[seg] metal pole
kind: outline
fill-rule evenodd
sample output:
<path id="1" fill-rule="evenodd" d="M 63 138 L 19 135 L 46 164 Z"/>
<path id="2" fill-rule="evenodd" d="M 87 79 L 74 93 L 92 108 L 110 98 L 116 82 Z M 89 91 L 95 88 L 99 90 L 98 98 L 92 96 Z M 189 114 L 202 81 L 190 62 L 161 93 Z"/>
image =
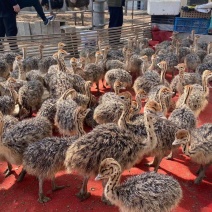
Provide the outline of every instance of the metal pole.
<path id="1" fill-rule="evenodd" d="M 133 23 L 134 13 L 134 0 L 133 0 L 132 7 L 132 26 L 134 22 Z"/>
<path id="2" fill-rule="evenodd" d="M 93 21 L 94 23 L 93 18 L 93 10 L 94 12 L 93 5 L 93 0 L 91 0 L 91 5 L 92 3 L 91 7 L 92 9 L 91 14 L 92 18 L 91 16 L 92 20 L 92 30 L 94 28 L 94 24 Z"/>

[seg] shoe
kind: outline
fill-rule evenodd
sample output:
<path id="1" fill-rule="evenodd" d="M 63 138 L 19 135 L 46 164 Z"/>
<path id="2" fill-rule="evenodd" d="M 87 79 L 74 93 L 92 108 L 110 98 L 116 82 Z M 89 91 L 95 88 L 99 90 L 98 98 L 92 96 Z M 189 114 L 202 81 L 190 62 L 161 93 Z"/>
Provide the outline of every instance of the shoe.
<path id="1" fill-rule="evenodd" d="M 47 18 L 44 22 L 45 27 L 46 26 L 49 25 L 49 24 L 52 20 L 53 22 L 55 18 L 56 17 L 52 15 L 52 16 L 47 17 Z"/>

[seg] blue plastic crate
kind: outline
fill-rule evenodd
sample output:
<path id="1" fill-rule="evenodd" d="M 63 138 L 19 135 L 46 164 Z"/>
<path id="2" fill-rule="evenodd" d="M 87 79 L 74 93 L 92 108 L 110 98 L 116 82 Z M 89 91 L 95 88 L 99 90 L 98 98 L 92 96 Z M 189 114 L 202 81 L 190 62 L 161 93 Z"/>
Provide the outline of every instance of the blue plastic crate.
<path id="1" fill-rule="evenodd" d="M 181 32 L 189 32 L 189 33 L 193 30 L 195 30 L 195 33 L 200 34 L 208 34 L 208 30 L 210 22 L 210 19 L 202 18 L 181 18 L 177 17 L 175 18 L 174 31 Z"/>

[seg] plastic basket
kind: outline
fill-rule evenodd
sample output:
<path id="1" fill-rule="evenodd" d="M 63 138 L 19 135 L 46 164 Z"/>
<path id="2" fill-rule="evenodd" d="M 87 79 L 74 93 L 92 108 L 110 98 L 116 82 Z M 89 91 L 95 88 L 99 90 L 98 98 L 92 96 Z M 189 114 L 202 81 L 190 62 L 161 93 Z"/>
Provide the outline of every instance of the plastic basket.
<path id="1" fill-rule="evenodd" d="M 187 3 L 187 5 L 199 5 L 208 3 L 208 0 L 188 0 Z"/>
<path id="2" fill-rule="evenodd" d="M 189 33 L 193 30 L 195 30 L 195 33 L 200 34 L 208 34 L 208 28 L 210 23 L 210 19 L 200 18 L 177 18 L 179 17 L 175 18 L 174 31 L 181 32 L 189 32 Z"/>
<path id="3" fill-rule="evenodd" d="M 186 11 L 181 10 L 180 17 L 195 18 L 210 18 L 211 14 L 211 12 L 207 13 L 203 13 L 193 10 L 195 11 L 184 12 Z"/>

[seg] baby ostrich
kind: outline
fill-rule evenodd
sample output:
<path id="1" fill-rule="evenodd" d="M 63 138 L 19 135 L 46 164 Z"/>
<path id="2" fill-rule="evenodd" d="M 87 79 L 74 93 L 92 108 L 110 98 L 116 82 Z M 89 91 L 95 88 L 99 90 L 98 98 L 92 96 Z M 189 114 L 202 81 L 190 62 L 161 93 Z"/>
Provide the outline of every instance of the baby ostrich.
<path id="1" fill-rule="evenodd" d="M 67 52 L 63 50 L 59 50 L 56 56 L 54 53 L 55 58 L 57 58 L 58 64 L 58 65 L 57 69 L 52 69 L 51 71 L 49 70 L 45 77 L 45 81 L 47 89 L 49 90 L 50 96 L 51 98 L 55 98 L 58 99 L 67 89 L 72 88 L 73 88 L 74 82 L 74 77 L 70 74 L 66 73 L 67 71 L 64 60 L 64 57 L 69 54 Z"/>
<path id="2" fill-rule="evenodd" d="M 206 70 L 205 70 L 202 76 L 202 86 L 198 84 L 196 84 L 190 85 L 194 88 L 193 89 L 189 97 L 187 104 L 195 114 L 196 117 L 198 117 L 200 113 L 200 112 L 204 110 L 208 103 L 209 92 L 208 81 L 211 79 L 212 75 L 212 71 Z M 185 94 L 181 95 L 176 104 L 177 108 L 182 103 L 184 96 L 184 95 Z"/>
<path id="3" fill-rule="evenodd" d="M 171 98 L 173 94 L 173 93 L 170 88 L 169 88 L 165 86 L 161 86 L 159 90 L 152 92 L 150 90 L 149 96 L 148 94 L 148 99 L 154 100 L 158 102 L 160 105 L 162 109 L 162 111 L 164 114 L 165 117 L 167 113 L 169 108 L 170 108 L 171 104 Z"/>
<path id="4" fill-rule="evenodd" d="M 4 60 L 8 65 L 9 67 L 9 71 L 12 72 L 13 70 L 13 65 L 15 58 L 18 54 L 10 51 L 11 52 L 6 52 L 0 56 L 0 60 Z"/>
<path id="5" fill-rule="evenodd" d="M 4 137 L 5 133 L 11 129 L 14 125 L 18 123 L 18 119 L 17 119 L 14 117 L 9 115 L 3 116 L 3 115 L 0 111 L 0 134 L 1 132 L 0 148 L 1 150 L 2 143 L 2 139 L 4 139 Z M 11 174 L 12 166 L 10 163 L 7 163 L 8 167 L 8 169 L 6 169 L 4 173 L 5 177 L 9 176 Z M 0 161 L 7 161 L 5 157 L 1 154 L 0 155 Z"/>
<path id="6" fill-rule="evenodd" d="M 143 89 L 147 94 L 151 89 L 151 88 L 158 85 L 159 83 L 160 85 L 160 76 L 157 72 L 153 71 L 146 71 L 143 76 L 138 77 L 135 81 L 133 85 L 133 88 L 136 94 L 140 89 Z"/>
<path id="7" fill-rule="evenodd" d="M 11 85 L 7 86 L 7 88 L 3 88 L 5 87 L 2 85 L 0 85 L 0 94 L 1 92 L 0 101 L 0 111 L 5 115 L 11 115 L 13 112 L 14 111 L 18 96 L 18 95 L 14 89 L 15 88 Z M 3 94 L 2 89 L 6 89 L 8 93 Z"/>
<path id="8" fill-rule="evenodd" d="M 211 134 L 212 126 L 211 124 L 205 124 L 205 125 L 190 132 L 188 130 L 182 129 L 176 132 L 175 139 L 172 145 L 178 145 L 182 144 L 184 147 L 184 153 L 192 159 L 190 160 L 192 160 L 198 164 L 200 164 L 200 168 L 197 173 L 198 175 L 194 182 L 196 184 L 202 183 L 201 182 L 205 176 L 205 172 L 207 168 L 211 165 L 212 161 L 212 143 L 211 136 L 208 140 L 207 136 Z M 208 130 L 209 127 L 209 132 Z"/>
<path id="9" fill-rule="evenodd" d="M 68 148 L 77 138 L 85 134 L 85 132 L 83 129 L 83 121 L 87 113 L 87 109 L 82 107 L 78 107 L 74 114 L 74 120 L 76 127 L 76 131 L 77 135 L 72 137 L 66 137 L 62 138 L 56 137 L 48 137 L 41 140 L 37 142 L 30 144 L 24 152 L 23 159 L 23 166 L 27 173 L 31 174 L 37 177 L 39 181 L 39 198 L 38 200 L 41 204 L 50 200 L 50 198 L 45 196 L 43 192 L 43 182 L 46 178 L 50 178 L 52 181 L 52 189 L 53 191 L 64 188 L 64 186 L 57 186 L 55 182 L 55 175 L 57 172 L 65 169 L 64 165 L 65 155 Z"/>
<path id="10" fill-rule="evenodd" d="M 160 91 L 163 87 L 164 88 L 166 89 L 164 90 L 167 94 L 165 99 L 162 100 L 165 100 L 166 98 L 166 102 L 163 108 L 163 112 L 167 111 L 168 107 L 169 108 L 171 101 L 171 96 L 173 95 L 171 91 L 168 87 L 169 87 L 169 83 L 163 78 L 165 78 L 165 74 L 167 69 L 167 65 L 166 61 L 161 61 L 158 65 L 161 69 L 161 75 L 160 84 L 157 85 L 151 88 L 148 94 L 148 98 L 150 99 L 154 99 L 156 101 L 160 102 L 161 99 L 159 97 Z"/>
<path id="11" fill-rule="evenodd" d="M 104 71 L 101 65 L 98 64 L 100 59 L 102 58 L 102 56 L 101 52 L 97 51 L 95 55 L 96 59 L 95 63 L 90 63 L 86 65 L 84 69 L 85 75 L 85 80 L 88 81 L 94 82 L 96 83 L 98 92 L 100 92 L 99 89 L 99 80 L 103 78 L 104 72 Z"/>
<path id="12" fill-rule="evenodd" d="M 156 64 L 157 59 L 157 55 L 155 54 L 154 53 L 151 57 L 151 63 L 147 70 L 148 71 L 154 71 L 156 69 L 157 63 Z"/>
<path id="13" fill-rule="evenodd" d="M 57 61 L 54 57 L 50 56 L 48 57 L 42 58 L 40 61 L 39 59 L 38 68 L 42 74 L 44 74 L 48 72 L 49 67 L 53 65 L 57 65 Z M 64 43 L 60 42 L 58 44 L 58 50 L 62 50 L 66 45 Z"/>
<path id="14" fill-rule="evenodd" d="M 201 48 L 199 48 L 198 43 L 198 39 L 201 37 L 197 35 L 195 35 L 194 40 L 193 47 L 194 45 L 194 53 L 196 53 L 199 57 L 201 61 L 202 62 L 204 58 L 207 54 L 207 51 L 206 51 Z"/>
<path id="15" fill-rule="evenodd" d="M 204 63 L 200 63 L 202 64 L 198 65 L 195 71 L 195 74 L 196 72 L 199 76 L 203 76 L 202 75 L 205 70 L 212 70 L 212 56 L 210 60 L 211 61 Z"/>
<path id="16" fill-rule="evenodd" d="M 100 103 L 95 109 L 93 114 L 93 118 L 98 124 L 109 123 L 114 122 L 112 123 L 117 123 L 121 115 L 123 109 L 122 104 L 118 95 L 119 94 L 119 90 L 123 88 L 123 83 L 118 81 L 117 80 L 114 84 L 114 87 L 115 93 L 111 92 L 106 93 L 102 96 L 101 97 L 99 103 Z"/>
<path id="17" fill-rule="evenodd" d="M 161 75 L 160 75 L 155 71 L 148 71 L 144 72 L 143 76 L 138 77 L 135 81 L 133 87 L 134 91 L 135 89 L 136 94 L 138 90 L 143 89 L 147 94 L 149 93 L 151 89 L 155 89 L 155 87 L 163 85 L 169 86 L 169 83 L 163 78 L 165 78 L 166 70 L 166 63 L 165 61 L 161 61 L 158 65 L 161 69 Z M 155 57 L 155 55 L 151 56 L 154 57 Z M 152 59 L 154 60 L 153 57 Z"/>
<path id="18" fill-rule="evenodd" d="M 95 180 L 101 180 L 108 179 L 104 191 L 106 198 L 119 208 L 121 212 L 129 212 L 152 211 L 170 211 L 178 205 L 182 198 L 182 189 L 180 185 L 177 180 L 170 176 L 156 173 L 152 172 L 146 172 L 146 173 L 128 178 L 125 182 L 121 184 L 120 181 L 122 171 L 122 168 L 118 162 L 112 158 L 107 158 L 101 162 L 99 169 L 98 174 Z"/>
<path id="19" fill-rule="evenodd" d="M 45 100 L 42 104 L 37 114 L 37 116 L 42 116 L 48 118 L 48 119 L 54 126 L 54 120 L 56 112 L 56 104 L 57 100 L 53 98 L 49 98 Z"/>
<path id="20" fill-rule="evenodd" d="M 192 51 L 191 49 L 191 53 L 185 56 L 184 62 L 186 66 L 186 69 L 189 71 L 195 71 L 195 70 L 197 67 L 201 62 L 200 57 L 195 53 L 194 52 L 193 47 L 191 47 Z"/>
<path id="21" fill-rule="evenodd" d="M 40 56 L 26 57 L 27 58 L 23 60 L 23 67 L 26 73 L 27 72 L 31 70 L 38 70 L 38 65 L 39 61 L 43 58 L 43 50 L 44 46 L 43 45 L 39 45 L 39 50 Z M 23 47 L 23 48 L 24 53 L 22 54 L 26 55 L 26 47 Z"/>
<path id="22" fill-rule="evenodd" d="M 156 52 L 151 48 L 150 47 L 144 48 L 143 49 L 143 45 L 141 48 L 140 55 L 142 56 L 146 55 L 148 58 L 148 60 L 150 60 L 152 55 Z"/>
<path id="23" fill-rule="evenodd" d="M 76 74 L 80 75 L 83 79 L 86 79 L 86 75 L 83 69 L 79 67 L 78 66 L 78 60 L 77 59 L 73 57 L 73 58 L 70 59 L 70 64 L 72 68 L 73 73 Z"/>
<path id="24" fill-rule="evenodd" d="M 188 103 L 189 96 L 192 91 L 192 86 L 188 85 L 187 84 L 184 88 L 184 99 L 181 105 L 172 112 L 168 119 L 169 120 L 173 123 L 174 123 L 181 129 L 185 129 L 190 131 L 196 128 L 196 123 L 197 121 L 194 113 L 187 105 L 187 101 Z M 171 152 L 167 157 L 167 159 L 172 159 L 173 157 L 173 153 Z"/>
<path id="25" fill-rule="evenodd" d="M 152 101 L 145 105 L 145 125 L 147 128 L 148 135 L 147 139 L 144 137 L 138 136 L 126 128 L 123 130 L 126 124 L 126 118 L 128 117 L 131 106 L 131 94 L 128 92 L 124 92 L 126 93 L 119 94 L 121 99 L 123 99 L 124 108 L 122 114 L 120 118 L 120 122 L 119 126 L 112 123 L 99 125 L 93 129 L 94 130 L 78 139 L 68 150 L 66 156 L 65 165 L 69 171 L 73 170 L 77 170 L 77 172 L 85 176 L 84 178 L 84 182 L 78 196 L 81 199 L 87 199 L 90 195 L 87 191 L 87 184 L 89 177 L 97 174 L 99 165 L 102 160 L 108 157 L 112 156 L 118 160 L 123 170 L 132 167 L 137 161 L 142 159 L 143 155 L 150 151 L 157 144 L 157 139 L 154 133 L 152 122 L 153 122 L 152 115 L 161 110 L 160 106 L 156 102 Z M 95 142 L 97 138 L 98 142 Z M 84 156 L 86 153 L 86 157 Z"/>
<path id="26" fill-rule="evenodd" d="M 106 59 L 105 62 L 105 71 L 107 72 L 109 70 L 116 68 L 120 68 L 125 69 L 125 68 L 126 64 L 125 66 L 127 60 L 126 59 L 125 63 L 117 59 L 112 59 L 107 57 L 109 51 L 109 47 L 106 47 L 104 51 L 104 59 Z"/>
<path id="27" fill-rule="evenodd" d="M 144 74 L 148 69 L 150 65 L 149 63 L 148 56 L 145 55 L 141 57 L 142 62 L 143 62 L 141 66 L 141 69 L 140 76 Z"/>
<path id="28" fill-rule="evenodd" d="M 191 53 L 191 49 L 189 47 L 181 46 L 179 45 L 181 44 L 180 41 L 177 40 L 176 43 L 176 55 L 178 55 L 179 61 L 181 63 L 183 63 L 186 55 Z"/>
<path id="29" fill-rule="evenodd" d="M 125 87 L 130 87 L 132 83 L 132 77 L 128 72 L 123 69 L 112 69 L 108 71 L 105 76 L 105 80 L 107 84 L 112 88 L 110 89 L 114 89 L 114 84 L 116 80 L 120 81 L 121 83 L 122 81 L 123 87 L 127 88 Z"/>
<path id="30" fill-rule="evenodd" d="M 207 48 L 207 54 L 203 60 L 203 63 L 207 63 L 211 61 L 212 59 L 212 42 L 209 42 Z"/>
<path id="31" fill-rule="evenodd" d="M 115 99 L 115 97 L 107 100 L 107 101 L 100 104 L 95 108 L 94 113 L 94 119 L 98 124 L 111 123 L 117 123 L 122 113 L 123 108 L 122 104 L 118 98 L 118 95 Z M 130 121 L 141 120 L 141 118 L 143 122 L 143 117 L 140 116 L 141 104 L 141 99 L 142 99 L 147 96 L 146 95 L 144 92 L 140 91 L 136 94 L 136 104 L 132 105 L 130 112 L 130 116 L 129 119 Z"/>
<path id="32" fill-rule="evenodd" d="M 69 98 L 76 102 L 78 106 L 87 106 L 90 100 L 90 98 L 86 95 L 82 95 L 84 94 L 77 93 L 75 89 L 68 89 L 70 90 L 68 95 L 67 98 L 68 100 Z"/>
<path id="33" fill-rule="evenodd" d="M 164 59 L 167 63 L 167 72 L 171 72 L 172 74 L 172 79 L 174 78 L 175 74 L 175 67 L 179 62 L 178 55 L 176 55 L 173 51 L 173 53 L 172 52 L 168 53 L 166 56 L 165 54 L 165 59 Z"/>
<path id="34" fill-rule="evenodd" d="M 153 123 L 155 119 L 153 117 L 156 112 L 161 110 L 160 106 L 156 102 L 152 101 L 145 105 L 144 114 L 145 126 L 147 129 L 147 139 L 138 136 L 129 130 L 124 130 L 126 123 L 126 118 L 128 117 L 131 106 L 132 95 L 128 92 L 126 92 L 119 94 L 120 97 L 123 101 L 124 109 L 120 118 L 119 126 L 113 123 L 104 124 L 96 126 L 92 131 L 85 135 L 80 138 L 69 147 L 66 154 L 65 165 L 68 171 L 76 170 L 80 174 L 84 176 L 84 181 L 81 189 L 77 196 L 82 200 L 87 198 L 91 195 L 87 191 L 87 184 L 89 177 L 97 175 L 100 162 L 106 158 L 110 157 L 114 157 L 120 164 L 123 170 L 131 168 L 136 162 L 142 159 L 143 155 L 150 151 L 151 149 L 155 147 L 157 143 L 157 139 L 154 133 Z M 138 131 L 139 125 L 138 127 L 134 126 Z"/>
<path id="35" fill-rule="evenodd" d="M 27 110 L 29 114 L 29 116 L 31 116 L 33 111 L 33 108 L 36 108 L 36 111 L 38 111 L 41 105 L 42 97 L 44 92 L 44 88 L 41 82 L 37 80 L 33 80 L 35 81 L 30 81 L 25 84 L 19 89 L 18 96 L 18 101 L 20 106 L 20 110 L 19 115 L 21 118 L 24 112 L 25 114 L 24 110 Z"/>
<path id="36" fill-rule="evenodd" d="M 5 60 L 0 58 L 0 70 L 1 76 L 0 74 L 1 81 L 5 81 L 9 76 L 10 74 L 10 68 L 8 64 L 7 64 Z"/>
<path id="37" fill-rule="evenodd" d="M 196 126 L 196 119 L 194 113 L 187 105 L 188 100 L 193 88 L 191 85 L 186 85 L 184 88 L 184 98 L 182 104 L 171 113 L 169 117 L 169 120 L 178 125 L 178 127 L 182 128 L 183 129 L 191 130 L 195 128 Z"/>
<path id="38" fill-rule="evenodd" d="M 153 166 L 156 168 L 153 170 L 157 171 L 159 167 L 161 161 L 172 149 L 172 143 L 174 139 L 174 136 L 176 132 L 180 127 L 178 127 L 176 123 L 172 123 L 172 122 L 166 119 L 160 117 L 159 119 L 159 116 L 154 124 L 155 133 L 156 133 L 158 139 L 158 143 L 156 147 L 151 153 L 151 154 L 155 156 L 154 161 L 146 165 Z M 165 110 L 163 111 L 166 111 L 166 107 L 167 99 L 170 99 L 171 93 L 169 89 L 167 88 L 161 88 L 159 91 L 159 93 L 162 98 L 163 95 L 162 102 L 160 102 L 160 103 Z"/>
<path id="39" fill-rule="evenodd" d="M 183 91 L 183 86 L 191 84 L 201 84 L 201 79 L 200 75 L 199 75 L 195 73 L 189 73 L 185 72 L 186 68 L 186 67 L 185 63 L 181 63 L 174 67 L 179 70 L 179 75 L 175 76 L 170 85 L 170 87 L 172 90 L 172 91 L 176 93 L 177 92 L 180 94 L 178 95 L 182 95 Z"/>
<path id="40" fill-rule="evenodd" d="M 105 93 L 101 96 L 100 96 L 98 100 L 99 104 L 105 103 L 111 101 L 116 100 L 114 99 L 118 100 L 119 100 L 119 99 L 118 95 L 121 89 L 125 89 L 125 86 L 124 88 L 123 83 L 118 80 L 117 79 L 114 83 L 114 92 L 107 92 Z"/>
<path id="41" fill-rule="evenodd" d="M 64 136 L 67 135 L 69 136 L 75 133 L 76 127 L 74 121 L 74 115 L 73 117 L 74 112 L 77 108 L 78 105 L 77 104 L 74 100 L 66 98 L 75 90 L 71 89 L 68 89 L 60 98 L 57 102 L 57 107 L 56 105 L 57 111 L 55 115 L 55 124 L 59 129 L 60 133 Z M 87 102 L 86 100 L 86 104 L 83 106 L 87 107 L 88 100 Z"/>
<path id="42" fill-rule="evenodd" d="M 135 123 L 144 122 L 144 118 L 143 114 L 140 114 L 142 107 L 142 99 L 146 99 L 147 97 L 147 96 L 146 92 L 142 89 L 141 89 L 136 93 L 135 98 L 136 101 L 133 101 L 131 106 L 130 117 L 129 115 L 129 120 L 131 123 Z"/>
<path id="43" fill-rule="evenodd" d="M 29 144 L 35 142 L 44 138 L 52 135 L 52 126 L 50 122 L 49 122 L 47 118 L 41 116 L 37 116 L 37 117 L 29 119 L 24 120 L 17 123 L 9 130 L 6 131 L 2 137 L 2 141 L 0 147 L 0 155 L 10 164 L 21 165 L 22 163 L 23 154 L 25 150 Z M 19 176 L 18 181 L 22 180 L 26 172 L 23 169 L 21 173 Z M 7 175 L 10 175 L 11 173 L 12 166 L 8 166 Z M 1 125 L 3 126 L 4 124 L 1 117 Z M 2 128 L 0 131 L 2 132 Z"/>

